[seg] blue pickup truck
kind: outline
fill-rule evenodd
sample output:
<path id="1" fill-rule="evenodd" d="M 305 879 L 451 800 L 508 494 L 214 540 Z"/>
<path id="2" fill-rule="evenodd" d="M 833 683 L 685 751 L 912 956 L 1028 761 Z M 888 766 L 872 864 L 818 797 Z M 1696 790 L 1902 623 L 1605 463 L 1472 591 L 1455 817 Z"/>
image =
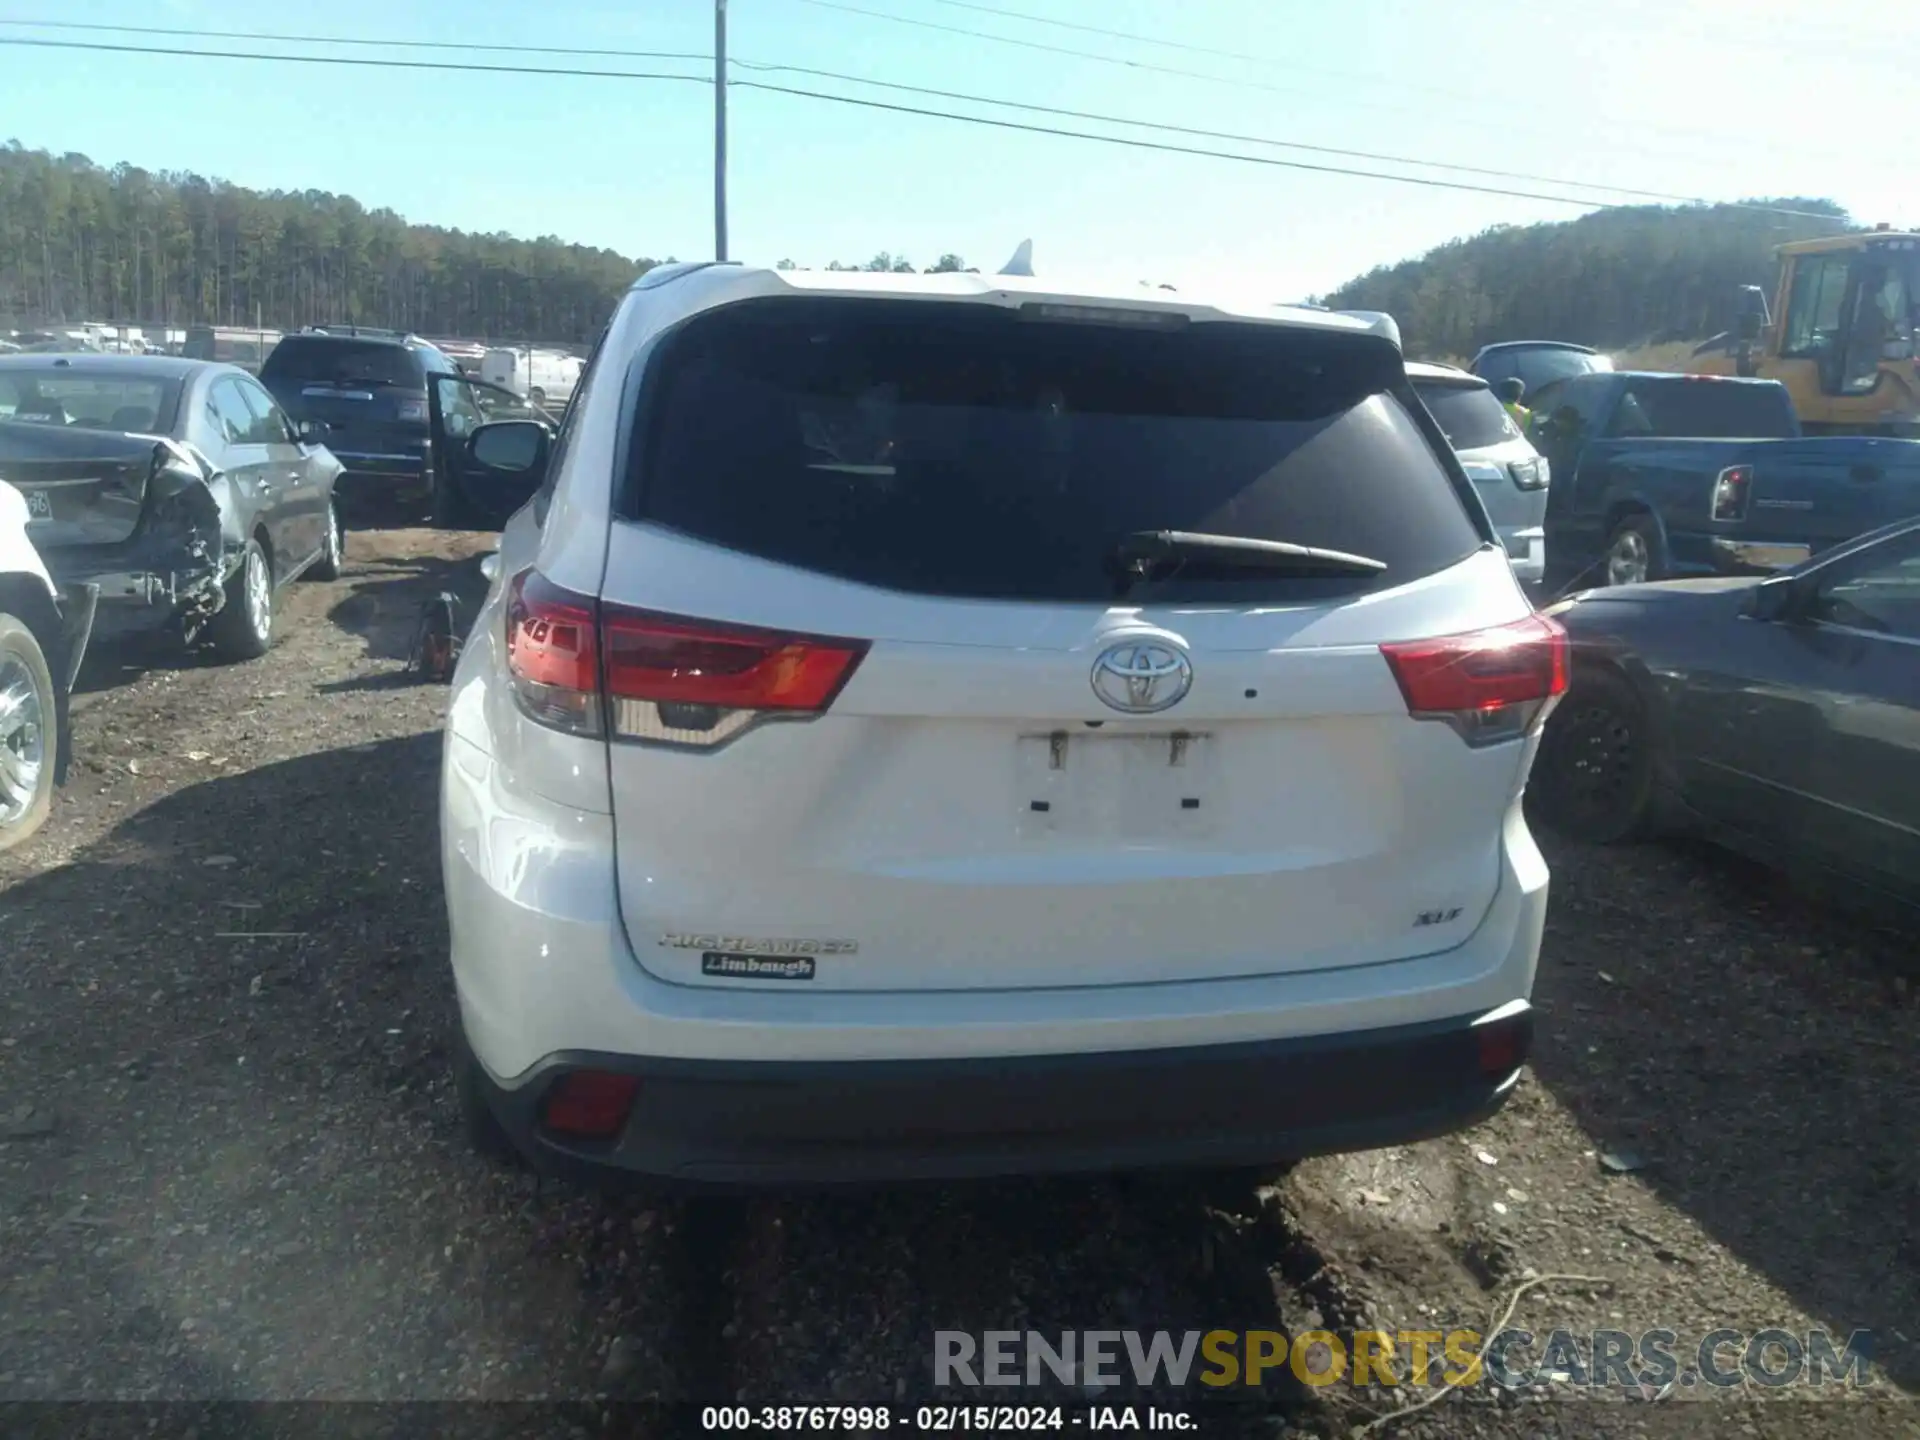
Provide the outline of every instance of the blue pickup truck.
<path id="1" fill-rule="evenodd" d="M 1568 377 L 1528 395 L 1533 443 L 1550 462 L 1552 481 L 1546 505 L 1546 586 L 1550 592 L 1671 578 L 1750 573 L 1787 566 L 1893 520 L 1920 513 L 1920 441 L 1869 437 L 1804 437 L 1787 390 L 1775 381 L 1635 372 L 1601 372 Z"/>

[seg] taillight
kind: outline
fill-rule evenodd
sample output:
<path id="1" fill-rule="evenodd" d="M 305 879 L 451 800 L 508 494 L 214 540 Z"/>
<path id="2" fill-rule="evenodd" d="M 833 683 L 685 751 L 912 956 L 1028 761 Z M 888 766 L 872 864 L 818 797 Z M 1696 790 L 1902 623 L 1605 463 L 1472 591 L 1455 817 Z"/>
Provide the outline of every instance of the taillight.
<path id="1" fill-rule="evenodd" d="M 528 717 L 553 728 L 585 736 L 603 733 L 599 690 L 595 602 L 554 585 L 533 570 L 516 574 L 510 585 L 506 614 L 506 657 L 516 697 Z"/>
<path id="2" fill-rule="evenodd" d="M 612 737 L 696 748 L 715 748 L 763 719 L 807 719 L 826 711 L 868 651 L 868 642 L 765 630 L 624 609 L 561 590 L 531 570 L 513 580 L 507 611 L 507 661 L 522 708 L 536 721 L 579 734 L 602 734 L 602 696 Z"/>
<path id="3" fill-rule="evenodd" d="M 403 422 L 425 422 L 428 418 L 428 401 L 423 397 L 402 397 L 397 402 L 396 418 Z"/>
<path id="4" fill-rule="evenodd" d="M 1568 680 L 1567 637 L 1558 622 L 1537 613 L 1515 623 L 1485 630 L 1422 640 L 1385 643 L 1380 648 L 1415 719 L 1444 721 L 1473 748 L 1518 738 L 1543 719 L 1548 703 L 1566 691 Z"/>
<path id="5" fill-rule="evenodd" d="M 1714 521 L 1737 521 L 1745 517 L 1750 499 L 1753 474 L 1750 466 L 1741 465 L 1725 468 L 1717 474 L 1712 494 L 1711 516 Z"/>
<path id="6" fill-rule="evenodd" d="M 867 642 L 767 631 L 616 609 L 605 616 L 602 645 L 615 736 L 668 743 L 707 746 L 719 744 L 762 718 L 812 716 L 826 711 L 866 654 Z"/>
<path id="7" fill-rule="evenodd" d="M 1550 471 L 1549 461 L 1542 456 L 1528 459 L 1511 462 L 1508 468 L 1515 486 L 1522 490 L 1532 491 L 1548 488 Z"/>

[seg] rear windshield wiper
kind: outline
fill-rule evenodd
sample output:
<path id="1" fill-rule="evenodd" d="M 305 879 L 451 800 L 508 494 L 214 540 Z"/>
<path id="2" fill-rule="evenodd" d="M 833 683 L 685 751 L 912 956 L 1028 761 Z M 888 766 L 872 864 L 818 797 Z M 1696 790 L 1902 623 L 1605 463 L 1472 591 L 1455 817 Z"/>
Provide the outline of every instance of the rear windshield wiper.
<path id="1" fill-rule="evenodd" d="M 1118 542 L 1110 554 L 1110 564 L 1123 588 L 1134 583 L 1163 579 L 1188 568 L 1289 577 L 1329 577 L 1368 578 L 1387 571 L 1386 563 L 1374 558 L 1340 551 L 1247 537 L 1167 530 L 1134 532 Z"/>

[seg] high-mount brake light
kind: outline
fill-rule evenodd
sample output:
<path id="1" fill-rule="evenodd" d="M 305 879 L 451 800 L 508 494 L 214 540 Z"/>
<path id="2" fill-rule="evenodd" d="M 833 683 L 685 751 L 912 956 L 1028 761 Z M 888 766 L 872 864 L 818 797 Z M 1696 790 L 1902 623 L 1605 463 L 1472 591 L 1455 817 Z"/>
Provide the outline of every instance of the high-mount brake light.
<path id="1" fill-rule="evenodd" d="M 1515 623 L 1479 631 L 1420 640 L 1384 643 L 1380 648 L 1414 718 L 1446 722 L 1470 747 L 1478 748 L 1524 736 L 1543 719 L 1550 703 L 1566 691 L 1568 680 L 1568 640 L 1560 623 L 1537 613 Z"/>
<path id="2" fill-rule="evenodd" d="M 1029 320 L 1112 325 L 1126 327 L 1169 330 L 1184 328 L 1191 323 L 1189 315 L 1179 310 L 1105 304 L 1072 304 L 1053 302 L 1028 302 L 1019 307 L 1019 316 Z"/>
<path id="3" fill-rule="evenodd" d="M 611 737 L 690 748 L 714 748 L 763 720 L 812 718 L 826 711 L 870 648 L 867 641 L 804 635 L 645 612 L 604 604 L 559 588 L 530 570 L 513 580 L 507 614 L 508 665 L 521 706 L 536 721 L 578 734 L 610 733 Z"/>

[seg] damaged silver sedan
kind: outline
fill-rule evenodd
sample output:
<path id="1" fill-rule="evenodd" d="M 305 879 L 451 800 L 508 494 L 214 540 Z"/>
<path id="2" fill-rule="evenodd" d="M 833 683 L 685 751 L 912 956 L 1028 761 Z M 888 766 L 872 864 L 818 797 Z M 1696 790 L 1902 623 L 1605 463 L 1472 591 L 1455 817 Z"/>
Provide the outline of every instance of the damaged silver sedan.
<path id="1" fill-rule="evenodd" d="M 327 580 L 338 575 L 345 543 L 332 492 L 342 467 L 321 441 L 324 425 L 295 426 L 255 378 L 235 366 L 159 356 L 0 355 L 0 476 L 25 496 L 30 537 L 57 585 L 89 595 L 98 638 L 169 629 L 190 645 L 205 640 L 223 658 L 242 661 L 264 654 L 274 641 L 275 594 L 301 575 Z"/>

